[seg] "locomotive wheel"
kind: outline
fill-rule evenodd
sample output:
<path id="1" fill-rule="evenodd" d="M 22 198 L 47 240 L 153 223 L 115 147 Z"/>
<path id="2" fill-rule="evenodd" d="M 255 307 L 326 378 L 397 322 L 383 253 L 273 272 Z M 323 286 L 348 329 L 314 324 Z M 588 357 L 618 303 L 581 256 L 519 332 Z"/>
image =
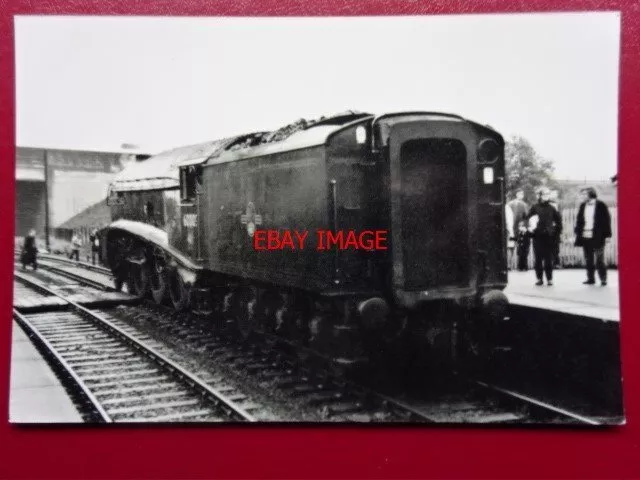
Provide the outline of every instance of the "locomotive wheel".
<path id="1" fill-rule="evenodd" d="M 141 298 L 147 297 L 151 291 L 151 274 L 149 265 L 146 263 L 139 265 L 132 265 L 130 270 L 134 295 L 135 295 Z"/>
<path id="2" fill-rule="evenodd" d="M 169 296 L 168 280 L 164 272 L 154 274 L 154 281 L 152 284 L 151 292 L 154 302 L 158 304 L 165 304 Z"/>
<path id="3" fill-rule="evenodd" d="M 121 262 L 117 263 L 114 260 L 114 267 L 112 267 L 112 273 L 113 277 L 114 287 L 116 291 L 122 291 L 124 286 L 129 280 L 129 274 L 128 269 L 124 268 L 126 266 Z"/>
<path id="4" fill-rule="evenodd" d="M 136 288 L 135 274 L 134 269 L 135 271 L 135 265 L 131 265 L 128 269 L 126 273 L 126 281 L 125 281 L 127 288 L 127 292 L 132 295 L 138 296 L 138 291 Z"/>
<path id="5" fill-rule="evenodd" d="M 151 294 L 155 303 L 160 304 L 164 304 L 167 300 L 169 296 L 169 283 L 166 270 L 162 268 L 156 263 L 151 270 Z"/>
<path id="6" fill-rule="evenodd" d="M 174 270 L 169 275 L 169 295 L 174 308 L 177 311 L 184 311 L 189 307 L 190 301 L 190 292 L 178 272 Z"/>
<path id="7" fill-rule="evenodd" d="M 254 320 L 254 316 L 249 310 L 251 306 L 247 305 L 239 313 L 236 318 L 236 328 L 239 335 L 242 340 L 247 340 L 251 335 L 254 329 L 255 324 Z"/>
<path id="8" fill-rule="evenodd" d="M 119 276 L 114 276 L 114 286 L 115 290 L 119 292 L 123 290 L 122 289 L 125 283 L 125 280 Z"/>
<path id="9" fill-rule="evenodd" d="M 237 310 L 237 314 L 235 317 L 235 322 L 237 331 L 241 339 L 246 340 L 250 337 L 256 327 L 257 302 L 257 298 L 254 291 L 252 289 L 247 291 L 243 296 L 242 294 Z"/>
<path id="10" fill-rule="evenodd" d="M 271 334 L 275 332 L 276 326 L 276 314 L 278 310 L 282 305 L 282 299 L 277 291 L 270 291 L 268 290 L 262 294 L 260 301 L 261 307 L 259 311 L 256 311 L 258 325 L 257 328 L 263 331 Z"/>

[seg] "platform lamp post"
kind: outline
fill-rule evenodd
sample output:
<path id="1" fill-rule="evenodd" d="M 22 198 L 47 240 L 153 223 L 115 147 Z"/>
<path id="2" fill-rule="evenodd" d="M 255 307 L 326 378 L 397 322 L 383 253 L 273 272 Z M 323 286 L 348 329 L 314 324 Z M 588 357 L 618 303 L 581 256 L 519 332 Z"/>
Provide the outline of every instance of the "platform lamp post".
<path id="1" fill-rule="evenodd" d="M 47 149 L 44 149 L 44 182 L 45 204 L 45 247 L 48 253 L 50 253 L 50 234 L 49 230 L 50 226 L 49 211 L 49 178 L 48 157 L 48 153 Z"/>

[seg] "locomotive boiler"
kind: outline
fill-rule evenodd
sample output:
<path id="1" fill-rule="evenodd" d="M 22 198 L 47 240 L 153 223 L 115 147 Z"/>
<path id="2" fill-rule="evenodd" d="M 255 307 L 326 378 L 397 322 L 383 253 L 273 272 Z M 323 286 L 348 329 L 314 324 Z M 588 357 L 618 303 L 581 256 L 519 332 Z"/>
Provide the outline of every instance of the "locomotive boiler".
<path id="1" fill-rule="evenodd" d="M 473 313 L 478 318 L 502 314 L 507 298 L 501 293 L 507 281 L 504 217 L 504 140 L 495 130 L 451 114 L 427 112 L 405 112 L 378 115 L 350 112 L 311 122 L 302 120 L 272 132 L 258 132 L 168 151 L 125 168 L 111 185 L 108 198 L 114 222 L 105 230 L 105 253 L 119 288 L 126 283 L 131 293 L 210 317 L 211 325 L 246 337 L 257 330 L 308 348 L 342 365 L 357 365 L 388 352 L 408 348 L 450 354 L 459 347 L 457 322 Z M 317 232 L 385 232 L 385 248 L 319 248 Z M 256 242 L 264 232 L 309 232 L 303 248 L 258 249 Z"/>

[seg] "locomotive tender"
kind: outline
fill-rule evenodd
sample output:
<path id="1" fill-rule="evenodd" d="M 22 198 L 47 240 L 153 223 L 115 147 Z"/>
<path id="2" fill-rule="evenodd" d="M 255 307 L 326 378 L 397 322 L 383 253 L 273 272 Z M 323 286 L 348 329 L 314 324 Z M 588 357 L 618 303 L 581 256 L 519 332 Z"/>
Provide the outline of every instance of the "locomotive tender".
<path id="1" fill-rule="evenodd" d="M 273 132 L 258 132 L 164 152 L 125 168 L 111 184 L 108 199 L 114 221 L 105 231 L 105 255 L 119 289 L 126 282 L 130 291 L 181 310 L 189 308 L 245 336 L 258 329 L 310 348 L 342 365 L 358 364 L 386 350 L 386 344 L 406 345 L 404 338 L 424 348 L 455 344 L 454 317 L 470 312 L 493 313 L 504 307 L 507 276 L 504 218 L 504 140 L 496 131 L 454 115 L 428 112 L 406 112 L 378 115 L 350 112 L 312 122 L 300 121 Z M 340 231 L 387 231 L 387 250 L 318 249 L 316 234 L 307 236 L 307 248 L 262 251 L 254 248 L 255 230 Z"/>

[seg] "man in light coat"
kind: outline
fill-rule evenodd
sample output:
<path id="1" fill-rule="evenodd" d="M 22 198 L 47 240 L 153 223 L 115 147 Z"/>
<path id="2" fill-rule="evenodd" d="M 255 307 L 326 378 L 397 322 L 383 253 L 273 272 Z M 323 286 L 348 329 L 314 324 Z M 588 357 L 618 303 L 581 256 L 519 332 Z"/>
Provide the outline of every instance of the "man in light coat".
<path id="1" fill-rule="evenodd" d="M 82 244 L 80 237 L 77 232 L 74 232 L 71 242 L 72 244 L 71 254 L 69 258 L 73 259 L 75 257 L 76 261 L 79 261 L 79 256 L 80 248 Z"/>

